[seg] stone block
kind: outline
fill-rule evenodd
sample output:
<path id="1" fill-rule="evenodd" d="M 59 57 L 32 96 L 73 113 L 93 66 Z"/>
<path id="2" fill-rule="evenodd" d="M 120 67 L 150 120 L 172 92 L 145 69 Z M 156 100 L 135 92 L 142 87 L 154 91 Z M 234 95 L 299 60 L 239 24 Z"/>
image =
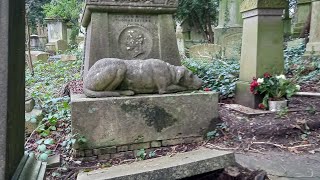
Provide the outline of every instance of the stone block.
<path id="1" fill-rule="evenodd" d="M 46 52 L 38 51 L 30 51 L 31 56 L 31 60 L 34 61 L 38 61 L 47 62 L 50 54 Z M 29 53 L 29 52 L 27 51 L 25 52 L 28 57 Z"/>
<path id="2" fill-rule="evenodd" d="M 117 151 L 117 147 L 115 146 L 111 146 L 113 147 L 100 148 L 100 153 L 103 154 L 110 154 L 118 152 Z"/>
<path id="3" fill-rule="evenodd" d="M 47 168 L 54 168 L 59 167 L 61 162 L 60 161 L 60 155 L 55 155 L 50 157 L 49 156 L 47 163 Z"/>
<path id="4" fill-rule="evenodd" d="M 61 61 L 76 61 L 77 59 L 78 58 L 74 55 L 61 55 Z"/>
<path id="5" fill-rule="evenodd" d="M 138 143 L 129 145 L 129 150 L 135 150 L 142 149 L 146 149 L 150 148 L 150 142 L 146 142 L 144 143 Z"/>
<path id="6" fill-rule="evenodd" d="M 98 159 L 101 160 L 107 160 L 111 158 L 111 155 L 109 154 L 105 154 L 101 155 L 98 155 Z"/>
<path id="7" fill-rule="evenodd" d="M 198 44 L 200 45 L 195 45 L 190 47 L 189 50 L 189 54 L 190 58 L 202 60 L 212 60 L 217 58 L 220 59 L 222 55 L 222 50 L 220 45 L 212 44 Z"/>
<path id="8" fill-rule="evenodd" d="M 188 144 L 192 143 L 199 142 L 203 141 L 203 137 L 186 137 L 184 138 L 179 138 L 175 139 L 163 140 L 162 142 L 162 146 L 170 146 L 180 144 Z"/>
<path id="9" fill-rule="evenodd" d="M 25 113 L 25 129 L 26 133 L 30 134 L 31 133 L 37 128 L 43 117 L 42 110 L 34 109 L 31 112 Z"/>
<path id="10" fill-rule="evenodd" d="M 124 152 L 129 150 L 129 147 L 126 145 L 122 146 L 117 147 L 117 152 Z"/>
<path id="11" fill-rule="evenodd" d="M 85 150 L 84 151 L 85 157 L 89 157 L 93 156 L 93 150 L 89 149 Z"/>
<path id="12" fill-rule="evenodd" d="M 271 0 L 273 1 L 267 0 L 243 0 L 242 4 L 240 6 L 240 12 L 244 12 L 256 9 L 284 9 L 287 5 L 286 0 Z"/>
<path id="13" fill-rule="evenodd" d="M 85 150 L 77 150 L 73 149 L 73 155 L 72 153 L 73 157 L 79 158 L 80 157 L 84 157 L 85 156 L 84 151 Z"/>
<path id="14" fill-rule="evenodd" d="M 124 152 L 121 152 L 113 154 L 111 154 L 111 159 L 122 158 L 127 159 L 131 159 L 135 157 L 134 154 L 134 152 L 132 151 L 128 151 Z"/>
<path id="15" fill-rule="evenodd" d="M 88 162 L 97 160 L 99 158 L 96 156 L 92 156 L 88 157 L 83 157 L 78 159 L 78 160 Z"/>
<path id="16" fill-rule="evenodd" d="M 242 30 L 243 30 L 241 26 L 237 27 L 219 27 L 215 28 L 214 39 L 215 39 L 215 43 L 221 46 L 221 53 L 223 58 L 232 59 L 237 59 L 239 60 L 241 55 L 242 35 Z"/>
<path id="17" fill-rule="evenodd" d="M 150 144 L 152 148 L 162 147 L 160 146 L 162 146 L 162 142 L 160 141 L 152 141 L 151 144 Z"/>
<path id="18" fill-rule="evenodd" d="M 30 112 L 32 111 L 35 105 L 35 102 L 33 98 L 30 99 L 26 101 L 25 102 L 25 112 L 29 113 Z"/>
<path id="19" fill-rule="evenodd" d="M 77 180 L 90 180 L 94 179 L 115 180 L 131 180 L 135 179 L 142 180 L 169 180 L 182 179 L 188 177 L 192 177 L 197 175 L 215 171 L 231 166 L 236 166 L 236 162 L 234 154 L 229 152 L 213 150 L 201 148 L 201 149 L 185 153 L 176 154 L 175 156 L 171 157 L 167 156 L 141 161 L 136 162 L 129 164 L 114 166 L 107 169 L 102 169 L 89 172 L 82 172 L 78 174 Z"/>
<path id="20" fill-rule="evenodd" d="M 197 137 L 205 135 L 208 131 L 213 130 L 218 122 L 218 93 L 210 92 L 197 92 L 193 93 L 170 94 L 160 95 L 144 95 L 128 97 L 88 98 L 83 95 L 72 95 L 71 99 L 72 133 L 84 135 L 88 141 L 87 148 L 94 149 L 111 146 L 118 146 L 130 144 L 138 142 L 140 143 L 161 140 L 192 137 Z"/>
<path id="21" fill-rule="evenodd" d="M 93 149 L 93 155 L 97 155 L 95 156 L 101 155 L 101 150 L 99 149 Z"/>

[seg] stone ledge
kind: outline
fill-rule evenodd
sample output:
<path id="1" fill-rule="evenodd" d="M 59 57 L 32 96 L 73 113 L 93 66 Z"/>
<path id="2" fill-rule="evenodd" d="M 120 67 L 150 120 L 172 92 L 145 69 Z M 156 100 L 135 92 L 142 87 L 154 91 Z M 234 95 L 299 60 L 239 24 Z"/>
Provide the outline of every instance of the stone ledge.
<path id="1" fill-rule="evenodd" d="M 208 92 L 203 92 L 199 93 L 168 94 L 164 95 L 144 95 L 128 97 L 92 98 L 87 98 L 83 95 L 71 95 L 72 130 L 73 134 L 78 134 L 85 137 L 88 143 L 84 146 L 80 147 L 74 146 L 75 149 L 97 149 L 112 146 L 132 145 L 132 144 L 181 138 L 196 137 L 204 136 L 207 132 L 213 130 L 218 122 L 218 93 Z"/>
<path id="2" fill-rule="evenodd" d="M 171 180 L 184 178 L 206 173 L 225 168 L 226 167 L 236 165 L 235 157 L 233 153 L 222 151 L 213 150 L 202 148 L 201 149 L 185 153 L 181 153 L 176 155 L 172 157 L 167 156 L 143 161 L 135 162 L 134 163 L 111 167 L 112 168 L 98 170 L 90 172 L 83 172 L 79 174 L 77 180 L 93 180 L 91 179 L 100 180 L 133 180 L 131 179 L 147 180 L 151 179 L 156 180 Z"/>
<path id="3" fill-rule="evenodd" d="M 244 0 L 240 6 L 240 12 L 251 11 L 249 10 L 258 9 L 283 9 L 285 8 L 287 4 L 286 5 L 286 0 Z"/>

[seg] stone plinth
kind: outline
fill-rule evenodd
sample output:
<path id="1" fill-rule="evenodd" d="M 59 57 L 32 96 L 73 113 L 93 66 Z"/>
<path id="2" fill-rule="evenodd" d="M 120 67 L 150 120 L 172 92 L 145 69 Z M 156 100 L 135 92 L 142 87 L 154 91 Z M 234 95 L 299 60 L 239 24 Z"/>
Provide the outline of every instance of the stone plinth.
<path id="1" fill-rule="evenodd" d="M 293 28 L 293 37 L 299 37 L 304 27 L 306 22 L 307 22 L 308 17 L 311 10 L 311 1 L 313 0 L 297 0 L 297 9 L 294 17 Z"/>
<path id="2" fill-rule="evenodd" d="M 243 22 L 243 35 L 241 52 L 240 71 L 240 80 L 237 84 L 236 91 L 236 100 L 238 104 L 244 105 L 255 109 L 260 101 L 256 96 L 251 94 L 249 84 L 252 80 L 253 77 L 263 77 L 264 73 L 268 72 L 272 74 L 278 74 L 283 73 L 284 69 L 283 48 L 283 29 L 282 14 L 286 4 L 286 0 L 275 0 L 271 1 L 265 0 L 244 0 L 241 6 L 241 10 L 243 14 L 244 21 Z"/>
<path id="3" fill-rule="evenodd" d="M 86 150 L 99 149 L 107 147 L 120 147 L 124 145 L 128 146 L 128 150 L 143 149 L 150 148 L 151 141 L 161 141 L 163 146 L 183 143 L 185 139 L 197 137 L 201 139 L 210 130 L 215 129 L 215 126 L 218 121 L 218 93 L 204 93 L 169 94 L 165 95 L 144 95 L 129 97 L 91 98 L 87 98 L 83 95 L 72 95 L 71 100 L 72 130 L 73 134 L 78 134 L 87 138 L 87 144 L 79 147 L 75 146 L 74 149 L 82 149 Z"/>
<path id="4" fill-rule="evenodd" d="M 167 156 L 143 161 L 135 162 L 131 164 L 126 164 L 118 166 L 114 166 L 110 168 L 104 169 L 88 172 L 82 172 L 78 175 L 77 180 L 145 180 L 169 180 L 182 179 L 188 177 L 192 177 L 198 175 L 216 171 L 231 166 L 235 166 L 237 165 L 234 154 L 230 152 L 213 150 L 209 149 L 201 148 L 201 149 L 185 153 L 176 154 L 175 156 L 171 157 Z"/>
<path id="5" fill-rule="evenodd" d="M 45 19 L 47 23 L 48 35 L 48 44 L 46 44 L 46 50 L 50 52 L 64 52 L 67 48 L 68 37 L 67 34 L 67 29 L 66 20 L 60 19 Z"/>
<path id="6" fill-rule="evenodd" d="M 179 53 L 177 45 L 172 14 L 176 12 L 177 4 L 177 0 L 133 1 L 126 0 L 122 1 L 113 1 L 109 0 L 99 1 L 89 1 L 87 0 L 82 20 L 82 24 L 87 30 L 85 52 L 84 75 L 92 65 L 98 60 L 104 58 L 137 59 L 147 59 L 151 58 L 160 59 L 175 65 L 180 65 Z"/>
<path id="7" fill-rule="evenodd" d="M 215 29 L 214 38 L 215 44 L 221 45 L 224 52 L 225 53 L 223 53 L 226 58 L 235 58 L 240 59 L 241 38 L 242 36 L 242 19 L 240 11 L 240 5 L 242 0 L 222 0 L 220 1 L 219 10 L 219 24 Z"/>
<path id="8" fill-rule="evenodd" d="M 20 161 L 24 154 L 24 145 L 25 141 L 24 126 L 24 119 L 25 85 L 25 79 L 24 75 L 25 69 L 25 5 L 23 0 L 1 0 L 0 3 L 0 55 L 0 97 L 1 101 L 0 106 L 0 180 L 6 180 L 11 179 Z"/>
<path id="9" fill-rule="evenodd" d="M 320 12 L 320 0 L 313 0 L 312 5 L 311 23 L 310 27 L 310 31 L 309 42 L 306 47 L 306 49 L 305 56 L 309 56 L 309 57 L 313 55 L 319 57 L 320 57 Z"/>

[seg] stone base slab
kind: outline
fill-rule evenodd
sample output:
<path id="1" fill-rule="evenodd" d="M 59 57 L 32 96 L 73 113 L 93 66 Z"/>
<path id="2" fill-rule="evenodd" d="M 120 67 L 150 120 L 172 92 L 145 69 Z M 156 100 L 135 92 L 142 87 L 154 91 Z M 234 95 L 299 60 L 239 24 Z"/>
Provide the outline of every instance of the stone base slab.
<path id="1" fill-rule="evenodd" d="M 126 151 L 150 148 L 154 143 L 157 147 L 182 143 L 189 138 L 202 138 L 208 131 L 213 130 L 218 122 L 218 93 L 208 92 L 201 92 L 197 93 L 170 94 L 162 95 L 143 95 L 128 97 L 87 98 L 83 95 L 71 95 L 72 130 L 73 134 L 85 137 L 88 143 L 82 145 L 76 144 L 74 148 L 78 150 L 85 150 L 100 149 L 112 147 L 120 148 L 122 146 L 127 146 L 127 148 L 123 147 Z M 87 156 L 91 156 L 89 150 Z M 115 151 L 110 152 L 115 154 Z"/>
<path id="2" fill-rule="evenodd" d="M 250 83 L 248 82 L 242 81 L 238 81 L 236 84 L 236 92 L 235 99 L 236 103 L 247 107 L 253 108 L 257 108 L 258 106 L 262 101 L 263 97 L 261 97 L 254 95 L 250 92 Z"/>
<path id="3" fill-rule="evenodd" d="M 135 162 L 130 164 L 126 164 L 105 169 L 102 169 L 90 172 L 83 172 L 78 175 L 77 180 L 89 180 L 93 179 L 98 180 L 133 180 L 131 179 L 148 180 L 152 179 L 155 180 L 168 180 L 181 179 L 186 177 L 190 177 L 222 169 L 229 166 L 235 166 L 236 164 L 235 157 L 233 153 L 228 152 L 224 151 L 220 151 L 203 148 L 198 150 L 185 153 L 178 154 L 172 157 L 167 156 L 143 161 Z"/>

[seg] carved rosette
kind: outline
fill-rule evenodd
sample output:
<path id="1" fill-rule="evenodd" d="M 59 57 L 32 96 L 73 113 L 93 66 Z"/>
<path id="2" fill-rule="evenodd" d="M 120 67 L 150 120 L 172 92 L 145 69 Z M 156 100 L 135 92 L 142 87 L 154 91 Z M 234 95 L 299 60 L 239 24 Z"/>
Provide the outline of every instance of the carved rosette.
<path id="1" fill-rule="evenodd" d="M 287 4 L 286 0 L 243 0 L 243 1 L 240 7 L 240 11 L 243 12 L 255 9 L 283 9 L 285 8 Z"/>

